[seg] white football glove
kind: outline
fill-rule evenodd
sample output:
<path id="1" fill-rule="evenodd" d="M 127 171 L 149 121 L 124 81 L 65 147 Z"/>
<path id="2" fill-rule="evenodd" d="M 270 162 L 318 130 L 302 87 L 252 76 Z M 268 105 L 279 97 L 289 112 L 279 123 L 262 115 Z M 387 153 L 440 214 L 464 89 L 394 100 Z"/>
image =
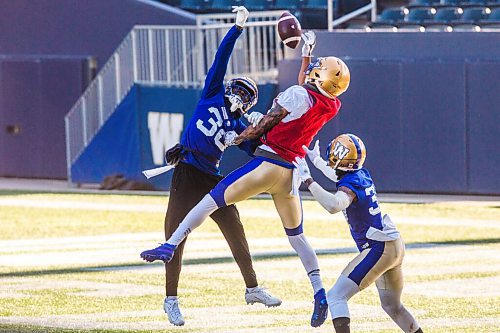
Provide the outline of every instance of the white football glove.
<path id="1" fill-rule="evenodd" d="M 245 117 L 248 121 L 254 128 L 257 127 L 257 126 L 264 116 L 262 113 L 258 112 L 253 112 L 250 114 L 244 114 Z"/>
<path id="2" fill-rule="evenodd" d="M 315 144 L 312 150 L 309 150 L 305 145 L 301 146 L 315 167 L 321 171 L 326 177 L 335 182 L 338 182 L 338 178 L 335 170 L 328 166 L 328 162 L 322 159 L 320 153 L 319 140 L 316 140 Z"/>
<path id="3" fill-rule="evenodd" d="M 298 174 L 299 177 L 301 182 L 305 182 L 307 179 L 312 178 L 309 168 L 304 158 L 296 157 L 294 162 L 292 162 L 295 167 L 297 168 Z"/>
<path id="4" fill-rule="evenodd" d="M 235 24 L 240 27 L 243 28 L 248 18 L 249 14 L 248 10 L 243 6 L 232 6 L 232 12 L 235 13 L 236 13 L 236 17 Z"/>
<path id="5" fill-rule="evenodd" d="M 224 143 L 225 147 L 228 147 L 234 145 L 234 140 L 235 142 L 236 137 L 238 137 L 238 134 L 234 131 L 229 131 L 224 134 Z"/>
<path id="6" fill-rule="evenodd" d="M 319 163 L 318 159 L 322 161 L 320 154 L 319 140 L 316 140 L 316 141 L 312 150 L 309 150 L 304 144 L 302 147 L 313 164 L 314 164 L 317 168 L 316 163 Z"/>
<path id="7" fill-rule="evenodd" d="M 315 31 L 306 31 L 308 32 L 301 34 L 303 41 L 304 39 L 304 44 L 302 48 L 302 57 L 312 57 L 312 53 L 316 45 L 316 36 L 314 32 Z"/>
<path id="8" fill-rule="evenodd" d="M 228 97 L 228 99 L 231 104 L 231 106 L 230 111 L 233 112 L 237 111 L 238 109 L 242 110 L 243 108 L 243 103 L 240 97 L 238 96 L 232 95 Z"/>

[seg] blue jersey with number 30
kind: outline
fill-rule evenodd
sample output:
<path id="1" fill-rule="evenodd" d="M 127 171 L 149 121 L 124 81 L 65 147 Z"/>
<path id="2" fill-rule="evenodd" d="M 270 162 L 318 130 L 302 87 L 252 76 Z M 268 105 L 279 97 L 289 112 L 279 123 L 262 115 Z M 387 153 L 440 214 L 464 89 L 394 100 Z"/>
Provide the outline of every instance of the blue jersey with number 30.
<path id="1" fill-rule="evenodd" d="M 357 245 L 360 251 L 375 241 L 366 238 L 366 233 L 370 227 L 383 230 L 382 217 L 378 203 L 374 184 L 370 174 L 367 170 L 363 168 L 352 173 L 348 173 L 340 179 L 337 184 L 337 188 L 344 186 L 352 190 L 357 197 L 344 212 L 345 216 L 350 228 L 351 234 Z"/>
<path id="2" fill-rule="evenodd" d="M 243 32 L 234 25 L 228 32 L 222 41 L 216 53 L 214 61 L 206 77 L 205 84 L 200 100 L 188 125 L 184 131 L 181 140 L 181 144 L 196 152 L 188 152 L 184 159 L 184 162 L 190 164 L 204 172 L 215 175 L 220 175 L 220 171 L 218 167 L 220 159 L 225 148 L 224 143 L 224 134 L 229 131 L 234 131 L 239 134 L 246 128 L 242 121 L 230 112 L 229 105 L 226 105 L 224 96 L 225 90 L 223 82 L 229 59 L 237 39 Z M 250 154 L 250 142 L 243 142 L 239 147 Z"/>

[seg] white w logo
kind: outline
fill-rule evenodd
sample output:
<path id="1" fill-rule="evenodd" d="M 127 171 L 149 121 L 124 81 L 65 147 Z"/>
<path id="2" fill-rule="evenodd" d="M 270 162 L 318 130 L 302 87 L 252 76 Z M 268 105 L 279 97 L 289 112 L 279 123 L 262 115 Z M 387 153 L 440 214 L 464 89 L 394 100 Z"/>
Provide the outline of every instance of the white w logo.
<path id="1" fill-rule="evenodd" d="M 347 147 L 343 145 L 338 141 L 335 144 L 333 152 L 334 156 L 338 157 L 341 161 L 349 152 L 351 150 Z"/>

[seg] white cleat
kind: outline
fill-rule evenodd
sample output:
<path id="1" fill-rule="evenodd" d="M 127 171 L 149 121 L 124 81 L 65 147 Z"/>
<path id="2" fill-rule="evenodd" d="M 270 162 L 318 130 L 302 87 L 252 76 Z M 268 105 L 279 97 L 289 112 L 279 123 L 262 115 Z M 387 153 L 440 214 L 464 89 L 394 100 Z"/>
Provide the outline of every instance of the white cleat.
<path id="1" fill-rule="evenodd" d="M 256 287 L 251 291 L 246 290 L 245 295 L 245 300 L 247 304 L 259 303 L 263 304 L 267 307 L 275 307 L 280 306 L 282 302 L 279 298 L 275 297 L 268 292 L 267 292 L 265 288 L 260 287 Z"/>
<path id="2" fill-rule="evenodd" d="M 170 323 L 176 326 L 181 326 L 185 323 L 182 315 L 179 308 L 178 299 L 169 299 L 165 298 L 164 305 L 164 310 L 168 317 Z"/>

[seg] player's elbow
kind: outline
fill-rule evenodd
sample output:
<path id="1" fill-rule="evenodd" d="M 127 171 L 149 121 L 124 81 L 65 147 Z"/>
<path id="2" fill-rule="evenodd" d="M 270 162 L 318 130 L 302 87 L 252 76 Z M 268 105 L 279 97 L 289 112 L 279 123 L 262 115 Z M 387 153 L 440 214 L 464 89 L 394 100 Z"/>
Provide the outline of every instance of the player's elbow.
<path id="1" fill-rule="evenodd" d="M 337 204 L 333 200 L 327 203 L 323 202 L 320 202 L 324 209 L 331 214 L 334 214 L 340 211 Z"/>
<path id="2" fill-rule="evenodd" d="M 331 207 L 327 207 L 326 210 L 331 214 L 335 214 L 339 212 L 341 210 L 338 207 L 334 206 L 329 206 Z"/>

